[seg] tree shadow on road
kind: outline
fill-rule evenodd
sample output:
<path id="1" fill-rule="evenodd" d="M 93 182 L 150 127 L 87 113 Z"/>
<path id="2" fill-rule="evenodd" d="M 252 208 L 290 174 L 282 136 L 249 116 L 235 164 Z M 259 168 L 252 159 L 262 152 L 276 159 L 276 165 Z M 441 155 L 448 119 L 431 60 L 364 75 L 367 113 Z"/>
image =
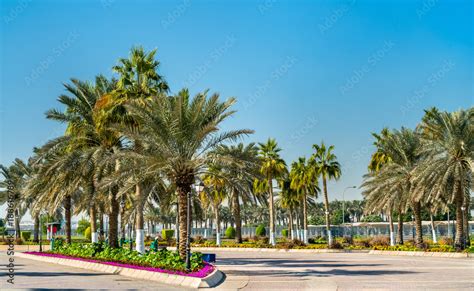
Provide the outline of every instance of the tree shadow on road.
<path id="1" fill-rule="evenodd" d="M 69 272 L 28 272 L 19 271 L 15 272 L 15 276 L 39 277 L 49 277 L 70 276 L 105 276 L 112 275 L 114 274 L 100 273 L 89 273 Z"/>

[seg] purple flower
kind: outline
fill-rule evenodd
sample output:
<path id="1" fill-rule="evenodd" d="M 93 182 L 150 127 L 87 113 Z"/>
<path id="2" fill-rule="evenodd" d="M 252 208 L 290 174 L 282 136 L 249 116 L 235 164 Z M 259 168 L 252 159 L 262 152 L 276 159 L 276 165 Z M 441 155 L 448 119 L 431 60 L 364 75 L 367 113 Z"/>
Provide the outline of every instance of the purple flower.
<path id="1" fill-rule="evenodd" d="M 42 256 L 48 257 L 52 257 L 68 259 L 96 263 L 109 265 L 114 266 L 134 269 L 143 270 L 162 273 L 179 275 L 184 276 L 200 278 L 203 278 L 213 272 L 214 266 L 205 262 L 203 267 L 200 270 L 189 273 L 184 272 L 180 271 L 168 270 L 159 268 L 151 267 L 140 266 L 122 263 L 116 262 L 112 262 L 102 261 L 90 259 L 81 258 L 58 254 L 51 253 L 33 252 L 25 252 L 26 254 Z"/>

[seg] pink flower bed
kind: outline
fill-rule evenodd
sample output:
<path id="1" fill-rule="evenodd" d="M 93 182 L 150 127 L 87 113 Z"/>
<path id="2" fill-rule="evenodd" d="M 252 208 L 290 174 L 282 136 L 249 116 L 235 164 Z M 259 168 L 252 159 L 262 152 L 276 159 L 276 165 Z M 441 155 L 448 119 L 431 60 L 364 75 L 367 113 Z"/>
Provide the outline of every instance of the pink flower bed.
<path id="1" fill-rule="evenodd" d="M 147 267 L 128 264 L 115 262 L 110 262 L 97 260 L 74 257 L 58 254 L 51 253 L 33 252 L 24 252 L 27 254 L 40 256 L 60 258 L 75 260 L 96 263 L 114 266 L 119 267 L 149 271 L 170 274 L 192 277 L 201 278 L 205 277 L 213 272 L 214 268 L 211 264 L 205 263 L 203 268 L 198 271 L 188 273 L 180 271 L 174 271 L 151 267 Z"/>

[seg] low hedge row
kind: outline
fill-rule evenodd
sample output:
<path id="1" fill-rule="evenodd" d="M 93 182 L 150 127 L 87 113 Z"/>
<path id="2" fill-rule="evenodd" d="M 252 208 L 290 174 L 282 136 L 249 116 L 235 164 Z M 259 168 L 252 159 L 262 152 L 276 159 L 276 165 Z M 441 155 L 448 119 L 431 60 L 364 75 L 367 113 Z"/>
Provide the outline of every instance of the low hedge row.
<path id="1" fill-rule="evenodd" d="M 162 249 L 156 252 L 151 251 L 141 254 L 134 250 L 130 250 L 126 248 L 110 248 L 104 243 L 82 244 L 66 244 L 59 240 L 56 243 L 54 249 L 50 253 L 60 254 L 80 258 L 122 263 L 146 267 L 153 267 L 167 270 L 178 271 L 185 271 L 185 261 L 181 259 L 178 252 L 174 251 L 170 251 L 166 249 Z M 201 252 L 193 252 L 191 256 L 191 267 L 192 271 L 200 270 L 204 265 Z"/>

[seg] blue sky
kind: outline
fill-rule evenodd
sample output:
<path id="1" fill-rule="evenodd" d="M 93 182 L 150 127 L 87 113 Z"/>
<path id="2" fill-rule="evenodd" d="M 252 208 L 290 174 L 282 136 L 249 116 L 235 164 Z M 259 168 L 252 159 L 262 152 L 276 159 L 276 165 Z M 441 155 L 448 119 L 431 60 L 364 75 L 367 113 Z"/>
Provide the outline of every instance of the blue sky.
<path id="1" fill-rule="evenodd" d="M 474 100 L 473 1 L 238 1 L 124 1 L 114 0 L 92 1 L 7 1 L 1 1 L 1 92 L 0 164 L 9 164 L 15 157 L 28 158 L 32 148 L 63 132 L 64 127 L 44 118 L 44 112 L 50 108 L 58 108 L 57 97 L 64 92 L 62 84 L 72 77 L 90 81 L 99 72 L 111 77 L 111 69 L 119 57 L 126 57 L 132 45 L 142 45 L 147 49 L 158 48 L 158 57 L 162 64 L 160 70 L 169 82 L 173 92 L 188 86 L 193 93 L 206 89 L 220 93 L 222 97 L 237 96 L 237 114 L 225 124 L 225 128 L 251 128 L 257 132 L 245 141 L 263 141 L 270 137 L 276 138 L 288 163 L 300 156 L 310 156 L 312 144 L 324 141 L 335 146 L 337 155 L 344 169 L 342 178 L 329 186 L 330 198 L 340 198 L 345 187 L 360 184 L 373 148 L 371 133 L 384 128 L 415 127 L 423 114 L 423 109 L 433 106 L 449 111 L 472 106 Z M 359 189 L 346 192 L 348 198 L 361 198 Z"/>

